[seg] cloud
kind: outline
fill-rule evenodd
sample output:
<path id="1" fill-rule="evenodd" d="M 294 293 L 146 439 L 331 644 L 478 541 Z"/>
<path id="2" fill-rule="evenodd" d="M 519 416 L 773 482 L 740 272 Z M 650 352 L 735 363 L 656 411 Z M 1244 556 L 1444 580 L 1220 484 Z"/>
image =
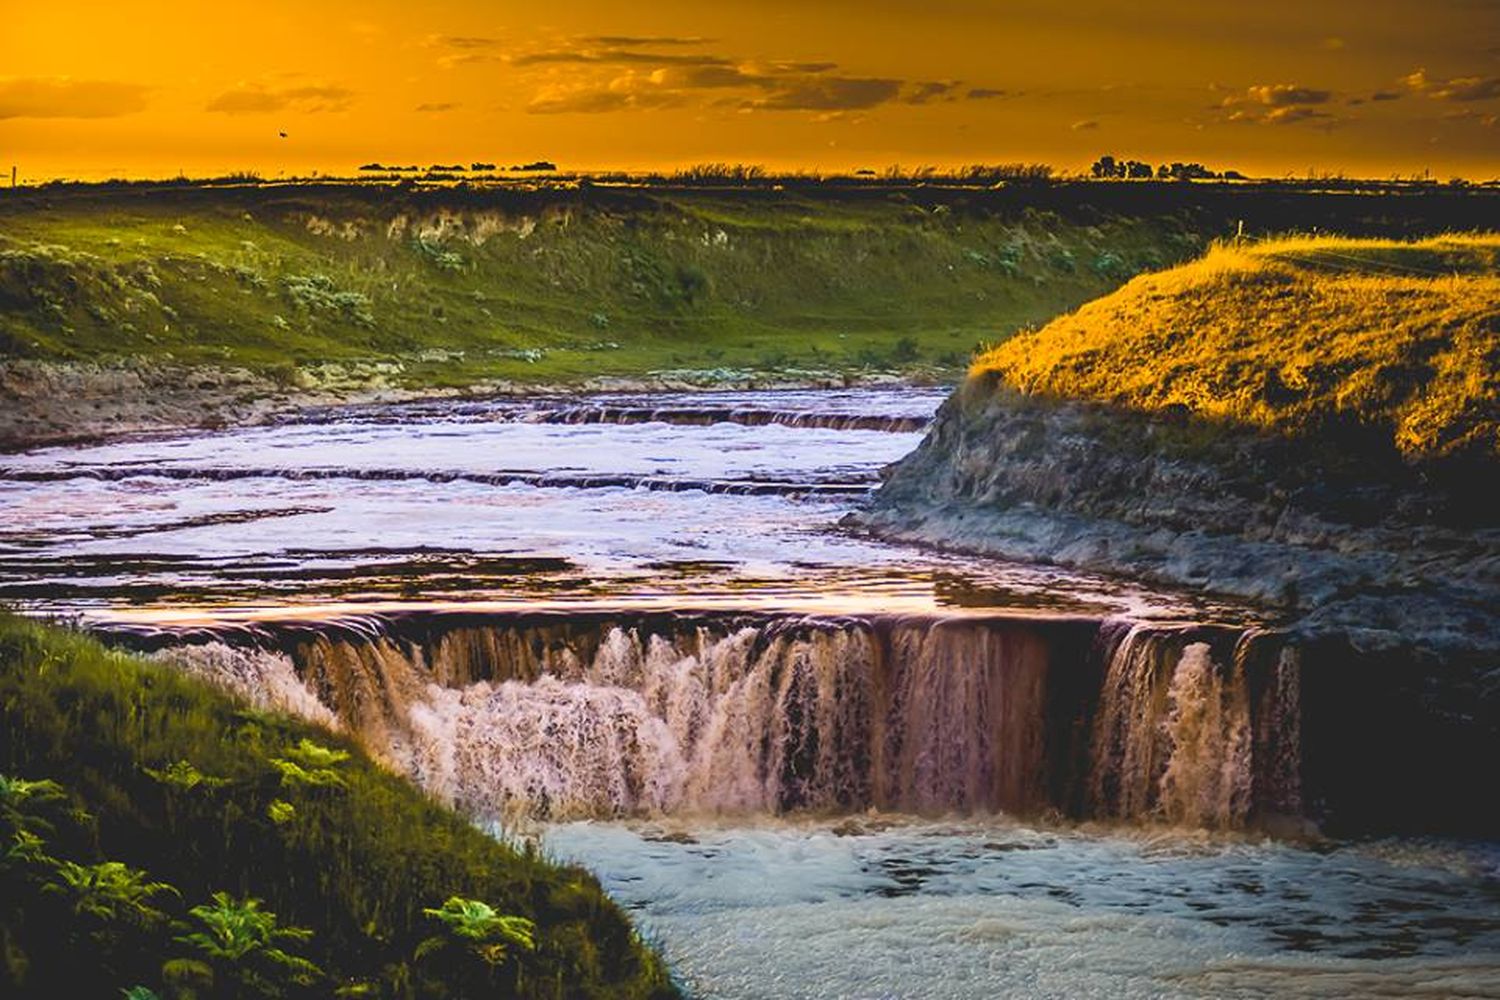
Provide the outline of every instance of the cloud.
<path id="1" fill-rule="evenodd" d="M 955 81 L 926 81 L 907 85 L 901 98 L 908 104 L 926 104 L 931 102 L 956 99 L 960 84 Z"/>
<path id="2" fill-rule="evenodd" d="M 1327 103 L 1333 96 L 1332 91 L 1285 84 L 1272 84 L 1247 87 L 1244 98 L 1251 102 L 1273 107 L 1285 107 L 1299 105 L 1313 105 Z M 1237 99 L 1235 98 L 1226 99 L 1226 104 Z"/>
<path id="3" fill-rule="evenodd" d="M 1337 36 L 1330 36 L 1322 39 L 1319 43 L 1320 48 L 1327 51 L 1339 51 L 1345 49 L 1347 44 L 1344 38 Z"/>
<path id="4" fill-rule="evenodd" d="M 1370 95 L 1369 100 L 1373 102 L 1384 102 L 1398 100 L 1403 96 L 1399 91 L 1376 91 Z"/>
<path id="5" fill-rule="evenodd" d="M 833 61 L 745 59 L 717 51 L 684 51 L 713 41 L 695 36 L 593 35 L 576 37 L 542 47 L 503 56 L 511 66 L 536 72 L 536 89 L 526 109 L 534 114 L 599 113 L 629 109 L 644 110 L 693 106 L 755 112 L 810 112 L 821 120 L 889 105 L 928 105 L 975 97 L 1000 96 L 1004 91 L 966 88 L 960 80 L 918 80 L 842 73 Z"/>
<path id="6" fill-rule="evenodd" d="M 765 96 L 746 100 L 741 106 L 750 110 L 794 111 L 801 110 L 828 112 L 869 109 L 897 99 L 902 93 L 902 81 L 892 78 L 872 78 L 811 75 L 805 77 L 780 79 L 771 83 Z"/>
<path id="7" fill-rule="evenodd" d="M 148 87 L 122 82 L 76 80 L 65 78 L 20 78 L 0 79 L 0 119 L 25 118 L 74 118 L 93 119 L 118 117 L 145 110 Z"/>
<path id="8" fill-rule="evenodd" d="M 288 111 L 308 113 L 337 112 L 347 110 L 355 95 L 353 91 L 341 87 L 317 84 L 280 88 L 268 88 L 262 85 L 242 83 L 216 97 L 205 106 L 207 111 L 233 115 L 270 113 Z"/>
<path id="9" fill-rule="evenodd" d="M 976 100 L 994 99 L 1012 96 L 1010 92 L 1003 89 L 984 87 L 976 87 L 969 90 L 965 96 L 969 99 Z"/>
<path id="10" fill-rule="evenodd" d="M 1326 126 L 1338 121 L 1338 117 L 1320 108 L 1333 100 L 1337 95 L 1331 90 L 1286 83 L 1252 85 L 1241 91 L 1236 91 L 1223 98 L 1218 106 L 1223 121 L 1231 123 L 1282 125 L 1304 122 L 1315 122 Z M 1360 97 L 1347 102 L 1353 104 L 1361 103 Z"/>
<path id="11" fill-rule="evenodd" d="M 1304 105 L 1293 105 L 1274 108 L 1263 117 L 1262 121 L 1269 124 L 1289 124 L 1297 122 L 1316 120 L 1331 120 L 1333 115 Z"/>
<path id="12" fill-rule="evenodd" d="M 454 102 L 437 102 L 433 103 L 422 103 L 416 106 L 414 110 L 421 113 L 442 113 L 452 111 L 461 107 L 461 104 Z"/>
<path id="13" fill-rule="evenodd" d="M 1466 102 L 1500 98 L 1500 76 L 1476 76 L 1435 79 L 1428 76 L 1425 69 L 1420 68 L 1402 79 L 1402 83 L 1415 92 L 1422 93 L 1434 99 Z"/>
<path id="14" fill-rule="evenodd" d="M 1074 131 L 1084 131 L 1095 130 L 1100 127 L 1100 123 L 1096 120 L 1089 119 L 1073 122 L 1070 127 Z"/>
<path id="15" fill-rule="evenodd" d="M 662 47 L 696 45 L 704 40 L 674 37 L 590 36 L 566 44 L 508 56 L 513 66 L 534 68 L 545 74 L 527 107 L 534 114 L 599 113 L 631 109 L 646 110 L 690 106 L 734 108 L 744 111 L 812 112 L 825 118 L 891 104 L 923 105 L 955 100 L 965 95 L 960 82 L 846 75 L 838 72 L 838 64 L 826 61 L 743 60 L 710 52 L 653 51 Z M 599 67 L 591 80 L 586 68 L 565 73 L 549 71 L 554 66 Z"/>

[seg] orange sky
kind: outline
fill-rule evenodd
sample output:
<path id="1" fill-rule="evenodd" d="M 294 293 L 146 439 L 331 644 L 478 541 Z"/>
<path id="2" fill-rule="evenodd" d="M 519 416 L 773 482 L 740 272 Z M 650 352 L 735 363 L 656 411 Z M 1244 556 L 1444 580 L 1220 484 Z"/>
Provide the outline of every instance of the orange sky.
<path id="1" fill-rule="evenodd" d="M 451 0 L 304 0 L 230 4 L 0 1 L 0 167 L 18 163 L 23 178 L 198 174 L 236 170 L 350 173 L 357 164 L 553 160 L 565 168 L 667 168 L 715 159 L 824 170 L 1037 159 L 1078 170 L 1103 151 L 1155 161 L 1189 159 L 1260 176 L 1335 170 L 1369 177 L 1429 170 L 1438 176 L 1500 177 L 1500 0 L 1258 0 L 1234 5 L 1156 0 L 1149 4 L 957 0 L 650 0 L 548 4 Z"/>

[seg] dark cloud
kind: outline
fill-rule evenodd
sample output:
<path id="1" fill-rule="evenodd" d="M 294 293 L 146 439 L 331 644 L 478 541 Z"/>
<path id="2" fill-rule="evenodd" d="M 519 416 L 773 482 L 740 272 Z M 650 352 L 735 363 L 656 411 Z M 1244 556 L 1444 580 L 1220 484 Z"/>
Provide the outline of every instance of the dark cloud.
<path id="1" fill-rule="evenodd" d="M 681 90 L 758 86 L 764 85 L 769 77 L 734 66 L 715 64 L 700 66 L 675 66 L 661 69 L 651 74 L 651 81 L 665 89 Z"/>
<path id="2" fill-rule="evenodd" d="M 1334 97 L 1332 91 L 1287 84 L 1253 85 L 1245 90 L 1244 99 L 1251 102 L 1277 108 L 1301 105 L 1314 105 L 1326 103 Z"/>
<path id="3" fill-rule="evenodd" d="M 927 104 L 935 101 L 952 100 L 958 96 L 959 83 L 954 81 L 924 81 L 907 85 L 901 97 L 908 104 Z"/>
<path id="4" fill-rule="evenodd" d="M 902 81 L 892 78 L 866 78 L 831 76 L 806 76 L 775 81 L 765 96 L 746 100 L 741 106 L 747 109 L 785 111 L 845 111 L 869 109 L 895 100 L 901 95 Z"/>
<path id="5" fill-rule="evenodd" d="M 306 113 L 334 112 L 347 110 L 355 95 L 353 91 L 341 87 L 324 85 L 306 85 L 275 89 L 255 84 L 247 85 L 243 84 L 216 97 L 206 105 L 205 110 L 233 115 L 271 113 L 291 110 Z"/>
<path id="6" fill-rule="evenodd" d="M 1454 101 L 1479 101 L 1500 98 L 1500 76 L 1476 76 L 1435 79 L 1428 76 L 1425 69 L 1419 69 L 1403 78 L 1402 82 L 1413 91 L 1424 94 L 1434 99 Z"/>
<path id="7" fill-rule="evenodd" d="M 1222 115 L 1222 120 L 1229 123 L 1282 125 L 1304 122 L 1328 125 L 1337 120 L 1336 116 L 1319 108 L 1334 100 L 1336 93 L 1331 90 L 1286 83 L 1252 85 L 1241 91 L 1235 91 L 1222 99 L 1216 110 Z M 1356 97 L 1346 103 L 1359 104 L 1363 99 Z"/>
<path id="8" fill-rule="evenodd" d="M 769 64 L 770 69 L 778 72 L 791 73 L 820 73 L 837 69 L 837 62 L 774 62 Z"/>
<path id="9" fill-rule="evenodd" d="M 1369 96 L 1369 100 L 1373 102 L 1384 102 L 1398 100 L 1403 96 L 1399 91 L 1376 91 Z"/>
<path id="10" fill-rule="evenodd" d="M 454 102 L 437 102 L 435 103 L 423 103 L 418 105 L 413 109 L 417 112 L 426 113 L 442 113 L 452 111 L 461 107 L 461 104 Z"/>
<path id="11" fill-rule="evenodd" d="M 0 81 L 0 119 L 25 118 L 106 118 L 123 116 L 145 110 L 148 88 L 134 84 L 106 81 L 89 81 L 64 78 L 19 78 Z"/>
<path id="12" fill-rule="evenodd" d="M 614 67 L 614 76 L 589 80 L 545 78 L 527 108 L 532 114 L 597 113 L 627 109 L 657 109 L 691 105 L 727 107 L 748 111 L 805 111 L 826 115 L 866 110 L 885 104 L 901 103 L 919 105 L 959 99 L 964 94 L 957 81 L 912 81 L 891 77 L 864 77 L 839 74 L 837 63 L 826 61 L 769 61 L 736 59 L 722 54 L 650 51 L 654 48 L 700 43 L 699 39 L 634 36 L 590 36 L 566 45 L 512 55 L 507 60 L 520 68 L 559 65 Z M 715 98 L 697 95 L 702 91 L 739 91 Z"/>
<path id="13" fill-rule="evenodd" d="M 1262 117 L 1261 121 L 1267 124 L 1288 124 L 1307 121 L 1331 121 L 1334 117 L 1329 113 L 1304 105 L 1289 105 L 1275 108 Z"/>
<path id="14" fill-rule="evenodd" d="M 603 87 L 578 87 L 555 91 L 544 91 L 536 95 L 527 107 L 528 112 L 535 114 L 602 113 L 626 110 L 656 110 L 685 105 L 688 101 L 688 91 L 664 87 L 649 76 L 634 74 L 618 78 Z"/>
<path id="15" fill-rule="evenodd" d="M 977 87 L 969 90 L 965 96 L 969 99 L 981 100 L 1001 98 L 1011 96 L 1011 92 L 1003 89 L 982 87 Z"/>

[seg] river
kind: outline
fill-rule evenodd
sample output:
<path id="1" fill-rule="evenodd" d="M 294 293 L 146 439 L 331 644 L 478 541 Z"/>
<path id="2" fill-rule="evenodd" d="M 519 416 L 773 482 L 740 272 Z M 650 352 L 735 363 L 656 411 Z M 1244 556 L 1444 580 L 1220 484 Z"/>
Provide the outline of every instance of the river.
<path id="1" fill-rule="evenodd" d="M 1082 574 L 889 545 L 840 530 L 839 519 L 877 486 L 881 468 L 914 448 L 944 391 L 885 389 L 449 401 L 326 409 L 262 427 L 173 434 L 0 456 L 0 599 L 36 613 L 60 614 L 271 704 L 355 731 L 388 764 L 505 837 L 525 838 L 592 869 L 663 950 L 686 989 L 703 997 L 1500 996 L 1500 847 L 1483 841 L 1357 833 L 1319 838 L 1312 822 L 1335 772 L 1317 732 L 1331 699 L 1270 622 L 1245 609 Z"/>

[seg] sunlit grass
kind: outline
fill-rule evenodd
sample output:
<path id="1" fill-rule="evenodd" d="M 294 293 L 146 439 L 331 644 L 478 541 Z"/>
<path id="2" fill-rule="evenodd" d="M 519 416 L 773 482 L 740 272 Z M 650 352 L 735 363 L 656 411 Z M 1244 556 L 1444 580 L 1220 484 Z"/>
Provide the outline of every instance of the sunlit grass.
<path id="1" fill-rule="evenodd" d="M 1092 400 L 1141 411 L 1172 411 L 1278 433 L 1313 434 L 1353 426 L 1380 430 L 1405 457 L 1500 456 L 1500 234 L 1451 234 L 1413 242 L 1310 236 L 1217 245 L 1196 262 L 1134 279 L 1118 291 L 988 351 L 975 360 L 971 375 L 994 379 L 1031 394 Z"/>

